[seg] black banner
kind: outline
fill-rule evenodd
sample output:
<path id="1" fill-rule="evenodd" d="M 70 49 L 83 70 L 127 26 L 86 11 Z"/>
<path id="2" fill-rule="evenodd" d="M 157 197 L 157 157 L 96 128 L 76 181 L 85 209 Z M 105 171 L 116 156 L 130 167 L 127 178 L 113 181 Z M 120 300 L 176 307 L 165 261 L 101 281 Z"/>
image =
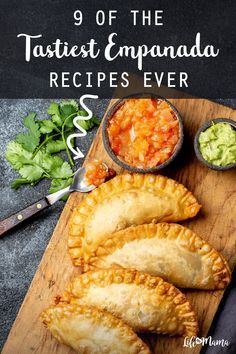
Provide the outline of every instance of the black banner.
<path id="1" fill-rule="evenodd" d="M 135 1 L 99 1 L 89 0 L 83 1 L 31 0 L 1 0 L 0 75 L 1 80 L 0 91 L 0 98 L 35 98 L 76 97 L 86 93 L 96 94 L 101 98 L 111 97 L 117 86 L 121 85 L 123 89 L 117 91 L 116 96 L 132 93 L 134 87 L 139 91 L 159 91 L 159 86 L 165 85 L 189 94 L 210 98 L 236 98 L 235 86 L 236 58 L 235 32 L 236 2 L 232 0 L 222 1 L 162 1 L 151 0 Z M 172 90 L 165 93 L 166 97 L 174 95 Z M 133 74 L 137 75 L 134 80 Z"/>

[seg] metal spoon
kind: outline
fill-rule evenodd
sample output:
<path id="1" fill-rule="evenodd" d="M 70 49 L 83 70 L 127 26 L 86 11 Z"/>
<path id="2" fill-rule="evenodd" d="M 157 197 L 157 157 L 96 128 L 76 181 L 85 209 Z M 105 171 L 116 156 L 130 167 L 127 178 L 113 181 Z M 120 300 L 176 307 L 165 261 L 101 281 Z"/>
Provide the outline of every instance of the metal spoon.
<path id="1" fill-rule="evenodd" d="M 52 205 L 64 196 L 69 193 L 76 191 L 83 193 L 90 192 L 97 187 L 93 185 L 86 185 L 85 180 L 85 176 L 86 168 L 82 167 L 75 172 L 73 180 L 71 186 L 65 188 L 59 191 L 49 195 L 43 198 L 29 206 L 10 216 L 1 221 L 0 222 L 0 237 L 4 235 L 5 233 L 21 223 L 26 220 Z"/>

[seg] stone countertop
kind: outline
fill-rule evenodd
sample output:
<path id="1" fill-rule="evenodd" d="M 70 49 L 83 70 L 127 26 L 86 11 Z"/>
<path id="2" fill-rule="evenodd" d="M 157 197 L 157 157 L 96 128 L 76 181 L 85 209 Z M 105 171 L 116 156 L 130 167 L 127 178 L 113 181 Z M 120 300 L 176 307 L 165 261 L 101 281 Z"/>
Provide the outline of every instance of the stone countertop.
<path id="1" fill-rule="evenodd" d="M 49 209 L 42 213 L 35 219 L 19 227 L 0 240 L 1 245 L 0 250 L 0 297 L 1 301 L 0 306 L 0 349 L 3 345 L 37 268 L 64 205 L 64 202 L 58 202 Z M 33 202 L 41 198 L 47 194 L 49 186 L 48 181 L 41 181 L 35 188 L 31 188 L 27 185 L 23 186 L 16 191 L 10 188 L 11 181 L 16 177 L 16 173 L 12 169 L 5 159 L 5 149 L 7 142 L 13 139 L 20 130 L 23 130 L 22 118 L 31 110 L 37 112 L 39 117 L 46 118 L 47 116 L 46 110 L 49 104 L 54 100 L 42 99 L 10 99 L 6 100 L 0 100 L 0 160 L 1 172 L 0 176 L 1 198 L 0 220 Z M 221 307 L 221 314 L 215 323 L 212 335 L 214 339 L 227 339 L 231 341 L 230 347 L 211 347 L 207 349 L 207 353 L 236 353 L 236 347 L 232 340 L 236 338 L 236 328 L 232 328 L 235 322 L 236 312 L 235 304 L 236 300 L 236 290 L 234 287 L 229 293 L 227 299 Z M 89 105 L 98 117 L 102 118 L 109 100 L 102 100 L 90 101 Z M 82 145 L 82 151 L 86 154 L 91 144 L 96 132 L 96 127 L 89 132 Z M 222 103 L 236 108 L 236 100 L 219 100 Z M 83 162 L 79 161 L 78 166 Z"/>

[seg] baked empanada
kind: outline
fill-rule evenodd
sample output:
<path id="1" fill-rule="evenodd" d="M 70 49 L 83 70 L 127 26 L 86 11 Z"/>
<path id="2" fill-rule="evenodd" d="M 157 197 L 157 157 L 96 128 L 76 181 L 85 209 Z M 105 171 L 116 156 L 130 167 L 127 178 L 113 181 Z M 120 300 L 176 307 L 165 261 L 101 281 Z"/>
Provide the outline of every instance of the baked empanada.
<path id="1" fill-rule="evenodd" d="M 135 354 L 152 354 L 147 346 L 133 331 L 130 327 L 111 314 L 91 307 L 68 304 L 69 305 L 51 307 L 43 312 L 41 315 L 41 320 L 57 339 L 62 343 L 71 346 L 77 353 L 86 354 L 84 353 L 95 354 L 122 354 L 126 353 Z"/>
<path id="2" fill-rule="evenodd" d="M 127 228 L 112 235 L 100 244 L 92 251 L 90 256 L 85 259 L 84 270 L 89 270 L 96 268 L 115 268 L 119 267 L 128 268 L 133 268 L 150 274 L 155 276 L 159 276 L 178 287 L 188 288 L 209 289 L 222 289 L 226 287 L 230 281 L 231 273 L 228 264 L 221 254 L 216 251 L 212 246 L 190 230 L 180 225 L 176 224 L 161 223 L 159 224 L 150 224 Z"/>
<path id="3" fill-rule="evenodd" d="M 123 174 L 115 177 L 111 180 L 103 184 L 95 190 L 90 193 L 75 210 L 70 221 L 70 228 L 68 245 L 70 254 L 76 266 L 83 264 L 83 255 L 90 251 L 90 247 L 94 248 L 109 235 L 113 233 L 131 226 L 162 221 L 172 222 L 186 219 L 195 216 L 199 210 L 200 206 L 192 194 L 182 185 L 171 179 L 160 175 L 140 174 Z"/>
<path id="4" fill-rule="evenodd" d="M 185 295 L 172 285 L 157 277 L 153 277 L 147 274 L 128 269 L 112 269 L 108 270 L 101 270 L 94 272 L 85 273 L 73 280 L 69 285 L 66 292 L 62 296 L 59 301 L 70 303 L 77 303 L 81 305 L 94 306 L 100 309 L 108 311 L 121 319 L 136 331 L 141 332 L 149 331 L 158 333 L 174 335 L 193 336 L 197 334 L 197 322 L 195 314 L 185 296 Z"/>

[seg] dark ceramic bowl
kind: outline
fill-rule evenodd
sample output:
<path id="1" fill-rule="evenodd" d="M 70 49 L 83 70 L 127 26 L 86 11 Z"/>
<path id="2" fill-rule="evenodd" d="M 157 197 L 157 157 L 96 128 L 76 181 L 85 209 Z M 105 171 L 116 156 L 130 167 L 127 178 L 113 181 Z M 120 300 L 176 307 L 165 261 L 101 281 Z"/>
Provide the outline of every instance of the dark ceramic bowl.
<path id="1" fill-rule="evenodd" d="M 137 94 L 135 95 L 131 95 L 124 98 L 118 100 L 110 109 L 107 113 L 104 119 L 102 129 L 102 135 L 104 147 L 108 154 L 115 163 L 123 168 L 132 172 L 143 173 L 153 173 L 158 171 L 168 166 L 176 157 L 180 151 L 183 143 L 184 134 L 183 131 L 183 124 L 182 119 L 179 113 L 173 105 L 169 101 L 162 97 L 154 94 Z M 166 101 L 174 111 L 179 123 L 180 135 L 179 140 L 176 145 L 173 153 L 168 160 L 167 160 L 162 164 L 156 167 L 144 169 L 135 167 L 130 165 L 118 158 L 111 148 L 107 131 L 109 120 L 114 114 L 124 103 L 128 98 L 145 98 L 160 99 Z"/>
<path id="2" fill-rule="evenodd" d="M 236 163 L 234 163 L 224 166 L 217 166 L 210 163 L 204 159 L 200 151 L 199 141 L 199 137 L 200 133 L 204 131 L 212 125 L 212 123 L 219 123 L 221 122 L 229 124 L 235 129 L 236 129 L 236 122 L 230 119 L 226 118 L 217 118 L 208 121 L 199 128 L 195 136 L 194 141 L 194 149 L 197 157 L 199 161 L 200 161 L 205 165 L 211 169 L 221 171 L 228 170 L 236 167 Z"/>

